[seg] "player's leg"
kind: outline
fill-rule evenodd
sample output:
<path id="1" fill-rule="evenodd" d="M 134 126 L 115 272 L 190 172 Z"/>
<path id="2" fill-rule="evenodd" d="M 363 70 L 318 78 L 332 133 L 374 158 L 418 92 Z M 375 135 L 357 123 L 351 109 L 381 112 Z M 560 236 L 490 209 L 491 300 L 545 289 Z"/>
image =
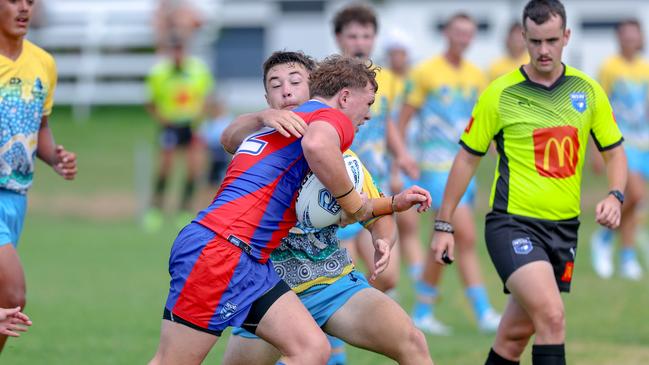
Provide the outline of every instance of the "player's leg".
<path id="1" fill-rule="evenodd" d="M 260 320 L 255 333 L 257 335 L 277 348 L 283 356 L 283 361 L 286 365 L 299 364 L 325 364 L 330 355 L 330 348 L 327 338 L 294 292 L 289 289 L 272 303 Z"/>
<path id="2" fill-rule="evenodd" d="M 414 207 L 404 212 L 396 214 L 396 219 L 399 235 L 399 247 L 401 255 L 405 260 L 408 266 L 408 273 L 412 280 L 417 280 L 421 275 L 423 267 L 423 251 L 421 246 L 419 230 L 420 218 Z"/>
<path id="3" fill-rule="evenodd" d="M 621 241 L 620 262 L 620 272 L 622 277 L 633 280 L 638 280 L 642 277 L 643 273 L 637 257 L 635 246 L 636 234 L 638 226 L 638 215 L 640 207 L 645 198 L 645 186 L 646 182 L 641 174 L 637 172 L 631 172 L 628 177 L 625 198 L 622 211 L 622 217 L 619 229 Z"/>
<path id="4" fill-rule="evenodd" d="M 183 190 L 180 207 L 182 212 L 190 214 L 193 210 L 192 204 L 196 183 L 199 179 L 204 169 L 205 164 L 203 159 L 205 147 L 198 137 L 196 138 L 188 125 L 184 133 L 188 135 L 184 137 L 187 141 L 183 141 L 187 149 L 186 157 L 187 165 L 187 176 Z"/>
<path id="5" fill-rule="evenodd" d="M 531 337 L 534 333 L 534 326 L 532 321 L 528 314 L 512 296 L 510 296 L 499 326 L 494 343 L 485 365 L 498 365 L 503 363 L 503 360 L 509 361 L 518 362 Z"/>
<path id="6" fill-rule="evenodd" d="M 391 295 L 395 295 L 394 291 L 399 279 L 399 250 L 396 246 L 392 248 L 389 264 L 385 271 L 379 275 L 371 285 L 381 291 Z M 374 261 L 374 254 L 375 250 L 372 241 L 371 235 L 367 230 L 363 230 L 356 236 L 356 248 L 360 259 L 367 268 L 373 267 Z"/>
<path id="7" fill-rule="evenodd" d="M 26 302 L 26 286 L 23 268 L 17 253 L 12 243 L 8 242 L 0 245 L 0 307 L 7 308 L 14 308 L 18 306 L 24 309 Z M 0 334 L 0 352 L 1 352 L 8 337 Z M 0 236 L 4 240 L 6 237 Z"/>
<path id="8" fill-rule="evenodd" d="M 159 230 L 163 224 L 163 217 L 162 210 L 164 203 L 164 197 L 167 185 L 169 175 L 173 166 L 173 159 L 178 139 L 175 128 L 171 127 L 164 127 L 160 133 L 160 147 L 158 167 L 151 204 L 151 206 L 144 215 L 142 223 L 145 230 L 151 232 Z"/>
<path id="9" fill-rule="evenodd" d="M 496 332 L 500 319 L 500 315 L 493 309 L 488 296 L 480 270 L 480 264 L 478 258 L 476 247 L 476 230 L 473 212 L 469 204 L 462 204 L 456 210 L 452 222 L 456 230 L 455 234 L 456 250 L 456 260 L 460 274 L 462 280 L 465 288 L 465 293 L 471 305 L 480 330 L 488 332 Z"/>
<path id="10" fill-rule="evenodd" d="M 511 291 L 513 297 L 529 316 L 534 326 L 535 337 L 532 351 L 534 364 L 548 364 L 539 358 L 551 358 L 557 361 L 549 364 L 565 364 L 565 352 L 564 348 L 565 338 L 565 315 L 564 306 L 558 289 L 554 269 L 548 261 L 534 261 L 521 267 L 511 274 L 506 283 L 507 288 Z"/>
<path id="11" fill-rule="evenodd" d="M 166 319 L 162 321 L 160 341 L 157 351 L 149 365 L 184 364 L 201 364 L 209 352 L 212 347 L 217 341 L 219 337 L 214 334 L 207 333 L 190 327 L 184 324 L 170 321 Z"/>
<path id="12" fill-rule="evenodd" d="M 373 288 L 367 288 L 356 293 L 339 309 L 334 313 L 324 326 L 325 331 L 355 346 L 386 355 L 401 364 L 432 364 L 425 338 L 421 332 L 415 327 L 405 311 L 393 300 L 383 293 Z"/>
<path id="13" fill-rule="evenodd" d="M 223 359 L 222 365 L 240 365 L 257 364 L 262 365 L 266 364 L 271 365 L 275 364 L 282 355 L 274 346 L 260 338 L 242 329 L 238 328 L 233 330 L 232 334 L 229 339 Z"/>

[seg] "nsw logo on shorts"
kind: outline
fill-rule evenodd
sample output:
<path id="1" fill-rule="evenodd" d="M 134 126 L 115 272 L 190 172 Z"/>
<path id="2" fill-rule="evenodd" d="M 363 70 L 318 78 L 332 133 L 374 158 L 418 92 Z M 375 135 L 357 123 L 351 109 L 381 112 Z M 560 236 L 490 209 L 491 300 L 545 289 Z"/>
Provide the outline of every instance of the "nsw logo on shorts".
<path id="1" fill-rule="evenodd" d="M 522 255 L 526 255 L 528 254 L 532 251 L 533 247 L 532 243 L 529 237 L 524 237 L 526 238 L 522 238 L 514 239 L 512 242 L 513 247 L 516 254 Z"/>
<path id="2" fill-rule="evenodd" d="M 222 319 L 226 320 L 230 318 L 236 311 L 237 307 L 237 305 L 232 303 L 233 302 L 227 301 L 221 309 L 219 313 L 219 315 Z"/>

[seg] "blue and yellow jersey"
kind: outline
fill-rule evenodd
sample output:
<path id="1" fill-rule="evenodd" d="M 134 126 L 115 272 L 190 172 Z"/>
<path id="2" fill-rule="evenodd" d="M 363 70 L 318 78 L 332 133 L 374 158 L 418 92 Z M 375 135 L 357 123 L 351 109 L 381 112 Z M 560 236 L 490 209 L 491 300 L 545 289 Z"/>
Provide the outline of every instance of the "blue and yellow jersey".
<path id="1" fill-rule="evenodd" d="M 499 156 L 492 188 L 490 204 L 494 211 L 548 220 L 561 220 L 576 218 L 580 212 L 580 190 L 583 164 L 588 139 L 591 135 L 600 151 L 611 149 L 622 143 L 622 135 L 615 122 L 610 104 L 604 91 L 599 84 L 579 70 L 566 66 L 563 75 L 550 88 L 536 83 L 528 78 L 522 67 L 497 79 L 484 91 L 474 109 L 472 118 L 464 130 L 460 143 L 468 152 L 478 155 L 485 155 L 492 140 L 495 140 Z"/>
<path id="2" fill-rule="evenodd" d="M 32 183 L 34 168 L 34 159 L 36 155 L 39 131 L 42 117 L 50 115 L 53 104 L 53 95 L 57 80 L 57 75 L 55 62 L 53 56 L 25 39 L 21 55 L 15 61 L 0 55 L 0 188 L 14 191 L 20 193 L 26 193 Z"/>
<path id="3" fill-rule="evenodd" d="M 410 77 L 412 88 L 406 99 L 407 104 L 419 109 L 417 135 L 417 143 L 419 150 L 419 161 L 421 161 L 421 169 L 432 171 L 446 171 L 450 169 L 454 157 L 458 150 L 457 141 L 471 115 L 471 112 L 480 92 L 484 88 L 486 81 L 482 72 L 478 67 L 465 60 L 458 67 L 454 67 L 442 56 L 438 56 L 420 64 L 412 70 Z"/>
<path id="4" fill-rule="evenodd" d="M 489 81 L 492 81 L 505 74 L 517 69 L 521 66 L 525 64 L 529 63 L 529 54 L 525 51 L 520 57 L 514 58 L 509 55 L 505 55 L 499 58 L 492 62 L 487 70 L 487 76 Z"/>
<path id="5" fill-rule="evenodd" d="M 625 138 L 626 143 L 640 150 L 649 151 L 649 62 L 639 57 L 630 62 L 626 60 L 621 56 L 617 55 L 611 57 L 605 61 L 600 71 L 599 78 L 602 86 L 609 97 L 618 124 Z"/>
<path id="6" fill-rule="evenodd" d="M 212 90 L 213 84 L 212 76 L 206 65 L 197 58 L 187 57 L 181 68 L 177 69 L 173 63 L 168 60 L 163 60 L 154 66 L 147 79 L 147 86 L 150 100 L 157 109 L 161 117 L 172 123 L 185 123 L 198 121 L 202 117 L 206 98 Z"/>
<path id="7" fill-rule="evenodd" d="M 393 85 L 395 76 L 390 70 L 383 68 L 377 72 L 376 80 L 379 86 L 376 94 L 375 101 L 371 109 L 371 119 L 361 126 L 356 134 L 351 148 L 357 153 L 360 159 L 366 166 L 376 179 L 379 186 L 385 188 L 389 177 L 389 164 L 387 158 L 386 123 L 395 98 Z"/>
<path id="8" fill-rule="evenodd" d="M 334 225 L 319 229 L 306 230 L 302 228 L 292 228 L 287 237 L 283 239 L 279 248 L 272 252 L 271 259 L 276 271 L 279 275 L 295 292 L 299 293 L 319 285 L 328 285 L 350 273 L 354 268 L 351 258 L 345 249 L 340 247 L 336 234 L 338 226 Z M 363 191 L 370 198 L 378 198 L 384 196 L 367 169 L 362 165 L 363 175 Z M 361 222 L 362 226 L 368 227 L 379 218 L 374 218 L 368 221 Z M 346 150 L 343 155 L 357 156 L 350 150 Z"/>

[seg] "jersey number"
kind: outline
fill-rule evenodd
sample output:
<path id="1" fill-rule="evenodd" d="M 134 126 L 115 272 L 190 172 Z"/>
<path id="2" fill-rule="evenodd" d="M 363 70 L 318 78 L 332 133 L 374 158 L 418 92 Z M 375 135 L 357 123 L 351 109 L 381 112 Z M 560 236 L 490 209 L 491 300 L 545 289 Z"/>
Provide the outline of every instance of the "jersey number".
<path id="1" fill-rule="evenodd" d="M 265 130 L 249 136 L 244 140 L 237 151 L 237 153 L 243 153 L 253 155 L 257 155 L 261 154 L 264 149 L 269 143 L 260 138 L 265 136 L 277 132 L 273 129 L 271 130 Z"/>

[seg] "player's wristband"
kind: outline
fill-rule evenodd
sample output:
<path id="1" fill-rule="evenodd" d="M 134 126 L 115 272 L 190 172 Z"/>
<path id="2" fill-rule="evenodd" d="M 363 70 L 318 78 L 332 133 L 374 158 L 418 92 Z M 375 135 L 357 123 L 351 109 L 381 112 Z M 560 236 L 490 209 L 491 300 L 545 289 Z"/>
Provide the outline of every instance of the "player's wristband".
<path id="1" fill-rule="evenodd" d="M 394 201 L 394 197 L 390 198 L 386 197 L 377 198 L 372 200 L 373 206 L 372 217 L 376 217 L 390 214 L 394 213 L 393 205 Z"/>
<path id="2" fill-rule="evenodd" d="M 353 185 L 350 189 L 350 190 L 343 194 L 339 196 L 338 196 L 333 197 L 337 200 L 342 198 L 348 195 L 354 190 L 354 186 Z"/>
<path id="3" fill-rule="evenodd" d="M 434 231 L 439 232 L 451 233 L 452 234 L 454 233 L 454 229 L 452 225 L 448 222 L 441 220 L 436 219 L 434 222 Z"/>
<path id="4" fill-rule="evenodd" d="M 363 207 L 363 202 L 359 193 L 352 188 L 352 191 L 345 194 L 341 197 L 336 199 L 341 208 L 348 214 L 353 215 L 359 212 Z"/>

